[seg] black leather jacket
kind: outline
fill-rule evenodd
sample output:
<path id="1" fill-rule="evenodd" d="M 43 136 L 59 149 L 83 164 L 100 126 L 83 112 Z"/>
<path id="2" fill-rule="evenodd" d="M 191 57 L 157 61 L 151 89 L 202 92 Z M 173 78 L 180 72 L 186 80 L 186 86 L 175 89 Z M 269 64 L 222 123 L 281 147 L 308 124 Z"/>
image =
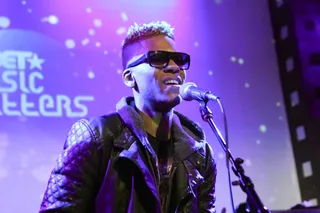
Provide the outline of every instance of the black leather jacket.
<path id="1" fill-rule="evenodd" d="M 134 103 L 131 98 L 125 98 L 117 112 L 88 120 L 83 119 L 75 123 L 70 130 L 63 149 L 51 174 L 41 205 L 40 212 L 45 213 L 53 212 L 60 213 L 161 213 L 159 194 L 159 175 L 157 167 L 157 158 L 147 139 L 142 120 L 133 107 Z M 210 146 L 204 140 L 204 135 L 202 131 L 197 125 L 181 114 L 176 112 L 172 128 L 175 153 L 172 172 L 169 183 L 169 192 L 164 212 L 177 213 L 215 212 L 215 189 L 216 167 Z"/>

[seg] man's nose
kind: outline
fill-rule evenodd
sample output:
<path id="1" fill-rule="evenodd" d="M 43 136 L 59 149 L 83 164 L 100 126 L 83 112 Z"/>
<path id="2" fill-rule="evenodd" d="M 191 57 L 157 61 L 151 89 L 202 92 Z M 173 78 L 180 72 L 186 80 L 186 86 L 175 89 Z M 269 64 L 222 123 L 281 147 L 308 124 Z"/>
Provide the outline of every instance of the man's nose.
<path id="1" fill-rule="evenodd" d="M 177 73 L 181 70 L 179 66 L 172 60 L 170 60 L 167 67 L 164 68 L 164 72 L 168 72 Z"/>

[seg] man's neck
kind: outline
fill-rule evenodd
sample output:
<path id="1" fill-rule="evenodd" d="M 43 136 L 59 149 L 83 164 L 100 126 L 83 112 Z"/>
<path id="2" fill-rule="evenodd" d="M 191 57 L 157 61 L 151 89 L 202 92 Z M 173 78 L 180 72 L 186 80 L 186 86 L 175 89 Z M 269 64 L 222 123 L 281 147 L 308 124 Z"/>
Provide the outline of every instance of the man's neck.
<path id="1" fill-rule="evenodd" d="M 154 137 L 156 137 L 160 140 L 169 140 L 171 137 L 171 130 L 173 114 L 173 110 L 171 110 L 167 112 L 158 112 L 150 107 L 142 106 L 136 106 L 138 110 L 138 112 L 144 122 L 144 127 L 147 132 Z"/>

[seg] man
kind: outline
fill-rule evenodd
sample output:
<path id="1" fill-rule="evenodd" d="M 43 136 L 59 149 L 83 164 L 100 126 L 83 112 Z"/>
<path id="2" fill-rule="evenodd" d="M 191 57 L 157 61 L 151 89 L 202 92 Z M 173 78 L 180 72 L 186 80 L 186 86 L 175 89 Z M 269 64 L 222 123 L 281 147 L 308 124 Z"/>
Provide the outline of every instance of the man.
<path id="1" fill-rule="evenodd" d="M 133 97 L 124 97 L 117 106 L 117 112 L 104 116 L 89 119 L 82 119 L 73 125 L 66 140 L 64 148 L 50 177 L 47 188 L 42 201 L 40 212 L 45 213 L 53 212 L 58 213 L 120 213 L 124 212 L 133 213 L 148 213 L 173 212 L 196 213 L 215 212 L 215 189 L 216 167 L 210 146 L 204 140 L 204 133 L 196 124 L 180 113 L 174 111 L 174 107 L 180 104 L 179 87 L 185 82 L 186 72 L 190 64 L 190 57 L 187 53 L 176 52 L 173 30 L 170 25 L 165 22 L 153 22 L 140 26 L 136 24 L 129 29 L 122 48 L 123 80 L 126 86 L 132 88 Z"/>

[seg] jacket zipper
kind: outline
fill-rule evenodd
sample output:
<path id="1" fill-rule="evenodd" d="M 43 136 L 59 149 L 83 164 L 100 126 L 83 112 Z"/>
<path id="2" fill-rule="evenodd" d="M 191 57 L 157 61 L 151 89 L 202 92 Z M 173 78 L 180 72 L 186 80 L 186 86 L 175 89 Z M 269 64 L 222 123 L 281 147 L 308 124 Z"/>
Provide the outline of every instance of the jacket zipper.
<path id="1" fill-rule="evenodd" d="M 169 184 L 169 188 L 168 197 L 166 198 L 165 205 L 165 212 L 168 212 L 169 208 L 169 205 L 171 197 L 171 193 L 172 187 L 173 177 L 177 167 L 173 167 L 173 169 L 171 173 L 170 172 Z"/>
<path id="2" fill-rule="evenodd" d="M 151 157 L 151 161 L 153 168 L 154 172 L 156 173 L 155 176 L 157 177 L 158 181 L 156 181 L 157 187 L 159 192 L 159 183 L 158 183 L 160 180 L 160 172 L 158 166 L 158 159 L 156 155 L 152 150 L 151 152 L 152 148 L 150 149 L 151 148 L 147 146 L 149 145 L 145 145 L 144 147 L 149 153 Z M 149 162 L 150 162 L 150 158 L 148 157 L 149 158 Z"/>
<path id="3" fill-rule="evenodd" d="M 190 190 L 190 186 L 189 185 L 186 191 L 185 191 L 177 206 L 175 210 L 175 213 L 178 213 L 178 211 L 183 200 L 185 200 L 188 196 L 192 195 L 191 188 Z"/>
<path id="4" fill-rule="evenodd" d="M 175 210 L 175 213 L 178 213 L 178 211 L 182 202 L 189 196 L 194 196 L 194 191 L 193 193 L 192 188 L 191 186 L 189 176 L 188 179 L 188 186 L 180 200 Z M 187 168 L 186 168 L 188 175 L 189 173 L 189 172 Z M 187 166 L 183 163 L 183 164 L 185 167 Z"/>
<path id="5" fill-rule="evenodd" d="M 157 190 L 159 196 L 160 192 L 160 172 L 158 166 L 158 160 L 157 156 L 153 156 L 151 152 L 150 154 L 151 154 L 152 161 L 151 159 L 152 163 L 152 165 L 154 169 L 153 169 L 156 174 L 155 173 L 155 177 L 157 177 L 157 180 L 155 181 L 157 188 L 156 186 Z M 160 200 L 160 208 L 161 206 L 161 199 L 162 198 L 158 197 Z"/>

